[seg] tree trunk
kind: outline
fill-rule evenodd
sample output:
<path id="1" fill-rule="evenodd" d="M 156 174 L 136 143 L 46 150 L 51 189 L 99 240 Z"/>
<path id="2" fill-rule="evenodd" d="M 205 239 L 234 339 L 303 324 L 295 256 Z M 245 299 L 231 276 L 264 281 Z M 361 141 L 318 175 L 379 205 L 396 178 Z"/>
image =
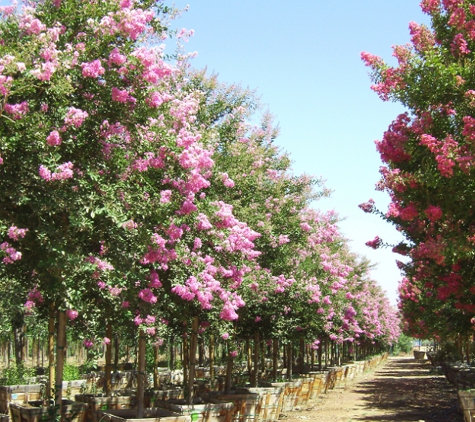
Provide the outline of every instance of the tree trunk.
<path id="1" fill-rule="evenodd" d="M 116 372 L 118 371 L 119 357 L 119 341 L 118 334 L 115 334 L 114 337 L 114 371 Z"/>
<path id="2" fill-rule="evenodd" d="M 250 339 L 246 339 L 246 345 L 247 361 L 248 373 L 251 374 L 252 370 L 252 352 L 250 344 Z"/>
<path id="3" fill-rule="evenodd" d="M 226 371 L 225 386 L 225 395 L 229 395 L 231 391 L 232 378 L 233 364 L 233 357 L 229 354 L 228 354 Z"/>
<path id="4" fill-rule="evenodd" d="M 158 389 L 159 385 L 158 369 L 159 355 L 159 349 L 158 344 L 156 347 L 155 345 L 153 349 L 154 351 L 154 362 L 153 375 L 154 389 Z"/>
<path id="5" fill-rule="evenodd" d="M 37 340 L 37 366 L 39 367 L 43 367 L 42 362 L 40 362 L 41 356 L 42 346 L 42 342 L 40 337 L 38 337 Z"/>
<path id="6" fill-rule="evenodd" d="M 26 333 L 27 333 L 27 328 L 25 323 L 22 327 L 21 332 L 21 338 L 22 336 L 21 345 L 21 362 L 25 365 L 27 365 L 29 356 L 28 349 L 28 341 Z"/>
<path id="7" fill-rule="evenodd" d="M 304 339 L 300 338 L 302 339 L 299 339 L 299 372 L 301 375 L 304 371 L 304 362 L 305 348 Z"/>
<path id="8" fill-rule="evenodd" d="M 292 379 L 293 371 L 293 347 L 292 343 L 289 343 L 287 346 L 287 360 L 288 358 L 287 365 L 287 377 L 290 381 Z"/>
<path id="9" fill-rule="evenodd" d="M 109 343 L 106 344 L 105 363 L 105 373 L 104 386 L 106 397 L 110 397 L 112 392 L 111 368 L 112 366 L 112 324 L 109 322 L 107 322 L 106 329 L 106 336 L 109 340 Z"/>
<path id="10" fill-rule="evenodd" d="M 196 367 L 196 356 L 198 341 L 199 318 L 196 316 L 193 320 L 190 347 L 189 371 L 188 388 L 189 395 L 187 398 L 188 405 L 192 405 L 193 403 L 194 394 L 193 389 L 195 377 Z"/>
<path id="11" fill-rule="evenodd" d="M 470 339 L 468 335 L 467 334 L 465 341 L 465 352 L 467 364 L 470 365 Z"/>
<path id="12" fill-rule="evenodd" d="M 183 384 L 185 392 L 185 397 L 188 397 L 189 392 L 186 390 L 188 389 L 189 361 L 188 359 L 189 355 L 188 338 L 186 335 L 183 340 L 182 352 L 182 356 L 183 378 Z"/>
<path id="13" fill-rule="evenodd" d="M 209 342 L 209 349 L 210 369 L 210 374 L 211 386 L 214 386 L 215 378 L 215 367 L 214 369 L 215 363 L 215 348 L 214 335 L 210 335 Z"/>
<path id="14" fill-rule="evenodd" d="M 272 377 L 274 381 L 277 381 L 278 360 L 278 339 L 273 339 L 273 345 L 272 349 L 273 357 L 273 370 Z"/>
<path id="15" fill-rule="evenodd" d="M 253 371 L 251 372 L 252 376 L 251 375 L 250 383 L 251 387 L 257 387 L 258 382 L 259 360 L 259 334 L 256 332 L 254 336 L 254 348 Z"/>
<path id="16" fill-rule="evenodd" d="M 145 375 L 146 363 L 145 355 L 146 353 L 146 336 L 144 330 L 140 328 L 139 334 L 138 355 L 137 359 L 138 359 L 137 387 L 137 418 L 139 419 L 143 418 L 144 408 Z"/>
<path id="17" fill-rule="evenodd" d="M 322 369 L 322 357 L 324 344 L 324 340 L 322 339 L 317 350 L 317 354 L 318 364 L 319 371 L 323 370 Z"/>
<path id="18" fill-rule="evenodd" d="M 14 330 L 14 343 L 15 361 L 17 366 L 21 364 L 22 362 L 23 340 L 23 335 L 22 328 L 20 327 L 14 327 L 13 332 Z"/>
<path id="19" fill-rule="evenodd" d="M 64 365 L 64 352 L 66 345 L 66 316 L 65 311 L 59 311 L 58 316 L 58 330 L 57 335 L 56 354 L 56 358 L 57 366 L 56 364 L 55 383 L 55 398 L 56 408 L 58 405 L 61 410 L 62 394 L 63 371 Z"/>
<path id="20" fill-rule="evenodd" d="M 262 372 L 265 373 L 266 369 L 266 348 L 265 341 L 260 341 L 260 367 Z"/>
<path id="21" fill-rule="evenodd" d="M 46 396 L 48 399 L 53 398 L 55 370 L 54 340 L 55 336 L 55 315 L 53 306 L 51 306 L 48 324 L 48 382 L 46 390 Z"/>
<path id="22" fill-rule="evenodd" d="M 175 354 L 175 350 L 174 339 L 172 336 L 168 344 L 169 352 L 169 358 L 168 367 L 170 370 L 174 370 L 175 366 L 174 360 Z"/>

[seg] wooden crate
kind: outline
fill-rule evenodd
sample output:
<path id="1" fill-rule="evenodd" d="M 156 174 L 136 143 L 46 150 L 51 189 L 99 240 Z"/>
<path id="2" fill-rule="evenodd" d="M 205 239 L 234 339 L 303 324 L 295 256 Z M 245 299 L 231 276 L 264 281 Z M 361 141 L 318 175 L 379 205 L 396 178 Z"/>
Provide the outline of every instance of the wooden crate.
<path id="1" fill-rule="evenodd" d="M 149 408 L 157 407 L 154 405 L 158 401 L 162 401 L 172 399 L 184 399 L 184 388 L 177 388 L 175 389 L 161 389 L 150 391 L 146 391 L 144 395 L 144 407 Z"/>
<path id="2" fill-rule="evenodd" d="M 255 393 L 259 395 L 259 399 L 257 408 L 258 420 L 264 422 L 268 422 L 278 420 L 280 414 L 282 410 L 283 398 L 283 394 L 284 390 L 281 388 L 277 388 L 260 387 L 256 388 L 249 388 L 249 392 Z"/>
<path id="3" fill-rule="evenodd" d="M 298 379 L 292 381 L 275 383 L 271 383 L 271 387 L 283 388 L 283 394 L 282 411 L 286 412 L 287 411 L 292 411 L 298 403 L 299 397 L 300 392 L 302 387 L 302 379 Z"/>
<path id="4" fill-rule="evenodd" d="M 130 409 L 136 407 L 136 396 L 125 396 L 103 397 L 85 394 L 75 395 L 76 402 L 86 403 L 87 407 L 85 419 L 85 422 L 99 422 L 98 411 L 102 411 L 122 409 Z"/>
<path id="5" fill-rule="evenodd" d="M 232 410 L 231 418 L 231 422 L 258 422 L 258 411 L 257 407 L 259 402 L 259 395 L 248 390 L 234 390 L 230 394 L 218 393 L 213 393 L 213 398 L 227 403 L 231 402 L 234 406 Z"/>
<path id="6" fill-rule="evenodd" d="M 101 422 L 191 422 L 192 420 L 191 416 L 177 414 L 168 410 L 156 408 L 154 409 L 144 409 L 144 413 L 142 418 L 136 418 L 136 410 L 132 409 L 125 409 L 105 411 L 98 412 Z"/>
<path id="7" fill-rule="evenodd" d="M 12 422 L 46 422 L 55 421 L 54 409 L 50 407 L 40 407 L 29 404 L 19 405 L 21 404 L 11 403 L 10 408 Z M 63 403 L 61 407 L 61 422 L 84 422 L 86 407 L 86 403 L 80 403 L 67 400 L 63 400 Z"/>
<path id="8" fill-rule="evenodd" d="M 210 398 L 205 400 L 205 402 L 191 405 L 185 404 L 185 399 L 173 399 L 162 401 L 157 401 L 155 405 L 159 408 L 163 408 L 182 415 L 187 415 L 191 416 L 192 421 L 203 422 L 231 422 L 234 405 L 232 402 L 224 402 Z"/>
<path id="9" fill-rule="evenodd" d="M 0 413 L 9 415 L 9 403 L 26 404 L 30 400 L 36 400 L 40 398 L 42 384 L 35 384 L 31 385 L 22 385 L 0 386 Z"/>

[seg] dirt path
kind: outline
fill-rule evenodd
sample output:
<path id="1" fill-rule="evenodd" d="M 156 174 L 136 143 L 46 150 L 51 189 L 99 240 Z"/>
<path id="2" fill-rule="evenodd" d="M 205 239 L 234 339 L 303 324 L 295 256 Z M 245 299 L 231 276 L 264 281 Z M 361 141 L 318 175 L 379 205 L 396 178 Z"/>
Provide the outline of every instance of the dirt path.
<path id="1" fill-rule="evenodd" d="M 296 411 L 281 415 L 280 420 L 287 422 L 307 421 L 324 422 L 381 421 L 388 422 L 463 422 L 463 416 L 457 412 L 457 396 L 455 388 L 445 380 L 443 375 L 435 373 L 428 362 L 415 361 L 413 357 L 391 357 L 385 364 L 373 372 L 362 375 L 344 387 L 337 388 L 316 399 L 309 401 L 305 407 Z"/>

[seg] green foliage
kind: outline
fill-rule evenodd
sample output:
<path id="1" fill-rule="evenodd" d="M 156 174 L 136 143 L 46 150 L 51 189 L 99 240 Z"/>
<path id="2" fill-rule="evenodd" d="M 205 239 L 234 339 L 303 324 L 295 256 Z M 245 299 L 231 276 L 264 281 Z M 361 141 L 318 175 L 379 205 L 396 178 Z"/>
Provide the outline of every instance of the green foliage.
<path id="1" fill-rule="evenodd" d="M 66 381 L 77 380 L 81 378 L 81 374 L 80 367 L 74 365 L 66 364 L 63 369 L 63 380 Z"/>
<path id="2" fill-rule="evenodd" d="M 406 334 L 401 334 L 396 344 L 395 344 L 393 353 L 396 355 L 402 353 L 410 353 L 413 347 L 413 338 L 405 335 Z"/>
<path id="3" fill-rule="evenodd" d="M 2 383 L 5 385 L 22 385 L 29 384 L 29 379 L 35 375 L 35 371 L 34 368 L 29 368 L 21 364 L 19 365 L 13 365 L 9 367 L 2 370 L 1 373 L 0 378 L 2 378 Z"/>

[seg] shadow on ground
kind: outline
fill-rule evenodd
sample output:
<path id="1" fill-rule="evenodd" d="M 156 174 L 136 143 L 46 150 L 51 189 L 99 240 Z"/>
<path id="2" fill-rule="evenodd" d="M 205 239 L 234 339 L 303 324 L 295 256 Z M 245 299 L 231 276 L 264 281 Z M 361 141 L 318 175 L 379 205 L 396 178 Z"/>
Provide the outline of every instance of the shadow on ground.
<path id="1" fill-rule="evenodd" d="M 375 377 L 370 380 L 358 383 L 355 391 L 363 396 L 363 406 L 373 413 L 378 409 L 382 410 L 383 415 L 361 416 L 354 417 L 352 421 L 406 421 L 463 422 L 463 415 L 457 412 L 457 396 L 456 389 L 447 381 L 443 375 L 437 375 L 431 371 L 431 365 L 425 361 L 418 361 L 407 359 L 391 359 L 385 367 L 375 373 Z"/>

